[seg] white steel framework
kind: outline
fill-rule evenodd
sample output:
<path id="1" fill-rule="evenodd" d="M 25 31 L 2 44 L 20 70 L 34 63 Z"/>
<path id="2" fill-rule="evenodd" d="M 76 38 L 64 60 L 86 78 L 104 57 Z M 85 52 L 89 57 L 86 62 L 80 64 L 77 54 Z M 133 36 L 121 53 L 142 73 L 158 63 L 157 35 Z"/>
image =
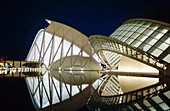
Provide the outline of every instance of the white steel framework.
<path id="1" fill-rule="evenodd" d="M 88 57 L 89 59 L 87 62 L 91 59 L 94 60 L 92 50 L 89 44 L 88 45 L 88 40 L 87 36 L 86 36 L 80 32 L 66 25 L 56 22 L 48 20 L 47 21 L 51 24 L 45 29 L 41 29 L 38 33 L 27 56 L 26 61 L 32 61 L 37 62 L 44 63 L 49 70 L 51 66 L 55 61 L 60 60 L 60 69 L 65 61 L 65 58 L 69 56 L 70 56 L 70 67 L 74 67 L 74 63 L 75 63 L 77 59 L 73 60 L 72 57 L 76 55 L 79 56 L 81 56 L 81 67 L 83 67 L 87 64 L 83 64 L 83 57 Z"/>

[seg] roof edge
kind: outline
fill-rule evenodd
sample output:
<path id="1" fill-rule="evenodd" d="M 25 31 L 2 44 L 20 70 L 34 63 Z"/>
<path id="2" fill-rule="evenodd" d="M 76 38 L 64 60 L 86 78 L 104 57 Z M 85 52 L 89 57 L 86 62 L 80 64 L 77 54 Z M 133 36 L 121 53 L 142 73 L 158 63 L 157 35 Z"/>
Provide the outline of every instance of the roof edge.
<path id="1" fill-rule="evenodd" d="M 131 21 L 138 20 L 151 22 L 162 25 L 169 27 L 170 27 L 170 24 L 168 23 L 156 20 L 143 18 L 132 18 L 134 19 L 130 19 L 124 22 L 123 24 L 124 24 Z"/>

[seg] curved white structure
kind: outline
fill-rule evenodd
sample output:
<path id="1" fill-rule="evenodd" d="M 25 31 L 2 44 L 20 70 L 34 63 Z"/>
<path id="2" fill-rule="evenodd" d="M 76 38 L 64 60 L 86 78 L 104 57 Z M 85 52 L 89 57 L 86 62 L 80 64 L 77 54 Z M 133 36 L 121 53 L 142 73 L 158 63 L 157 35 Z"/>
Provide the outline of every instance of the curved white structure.
<path id="1" fill-rule="evenodd" d="M 48 69 L 49 69 L 52 64 L 53 63 L 58 60 L 60 60 L 60 66 L 62 69 L 62 65 L 65 61 L 65 59 L 62 60 L 62 58 L 67 58 L 65 57 L 70 56 L 71 58 L 70 63 L 70 67 L 73 67 L 76 60 L 73 60 L 72 57 L 73 56 L 77 55 L 82 57 L 82 61 L 84 56 L 85 57 L 89 57 L 89 59 L 87 62 L 91 59 L 94 60 L 92 56 L 93 56 L 92 50 L 89 44 L 88 45 L 88 40 L 87 36 L 86 36 L 80 32 L 66 25 L 56 22 L 48 20 L 47 20 L 50 25 L 45 29 L 41 29 L 36 36 L 31 48 L 27 56 L 26 61 L 33 61 L 37 62 L 44 63 Z M 81 62 L 81 63 L 80 64 L 82 68 L 86 65 L 85 63 Z"/>
<path id="2" fill-rule="evenodd" d="M 64 105 L 64 107 L 72 104 L 76 102 L 80 104 L 82 102 L 86 104 L 87 100 L 86 96 L 90 96 L 90 88 L 92 83 L 97 79 L 99 75 L 95 72 L 91 73 L 88 73 L 84 70 L 101 70 L 101 68 L 98 64 L 94 58 L 95 56 L 88 42 L 88 37 L 76 30 L 66 25 L 54 21 L 46 20 L 51 24 L 45 29 L 41 29 L 36 36 L 35 39 L 27 56 L 26 61 L 30 61 L 42 63 L 46 66 L 47 69 L 53 70 L 57 70 L 58 72 L 53 71 L 44 73 L 45 75 L 38 77 L 27 77 L 26 80 L 33 102 L 35 106 L 38 110 L 45 108 L 51 110 L 50 108 L 55 108 L 55 110 L 62 110 L 58 109 L 60 105 Z M 81 98 L 81 102 L 77 101 L 73 98 Z M 76 110 L 81 107 L 76 106 L 74 110 Z M 79 73 L 74 72 L 73 70 L 79 70 Z M 83 96 L 80 92 L 86 92 Z M 59 105 L 60 101 L 63 103 Z M 67 72 L 63 72 L 64 69 Z M 79 105 L 82 107 L 83 104 Z M 69 100 L 70 98 L 71 96 L 71 100 Z"/>

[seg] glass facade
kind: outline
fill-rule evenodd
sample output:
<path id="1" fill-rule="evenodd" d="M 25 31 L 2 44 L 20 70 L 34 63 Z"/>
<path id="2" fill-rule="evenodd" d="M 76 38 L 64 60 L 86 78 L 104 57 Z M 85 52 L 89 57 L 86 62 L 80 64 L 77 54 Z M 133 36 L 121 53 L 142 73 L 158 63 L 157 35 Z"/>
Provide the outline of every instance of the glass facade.
<path id="1" fill-rule="evenodd" d="M 170 47 L 169 49 L 170 43 L 170 30 L 169 26 L 163 25 L 159 22 L 154 22 L 146 20 L 135 19 L 134 21 L 133 19 L 126 22 L 122 25 L 115 31 L 109 36 L 112 38 L 114 38 L 119 40 L 125 43 L 141 50 L 156 57 L 169 63 L 170 63 Z"/>
<path id="2" fill-rule="evenodd" d="M 119 67 L 119 62 L 121 59 L 121 55 L 131 58 L 140 62 L 148 65 L 161 71 L 162 71 L 167 69 L 166 65 L 170 63 L 170 25 L 166 23 L 154 20 L 146 19 L 131 19 L 122 24 L 121 26 L 110 35 L 110 37 L 100 35 L 96 35 L 90 36 L 89 41 L 94 50 L 100 58 L 110 69 L 114 69 L 114 65 Z M 100 90 L 93 95 L 88 103 L 89 109 L 92 110 L 98 109 L 101 110 L 122 110 L 126 111 L 141 110 L 139 111 L 150 110 L 156 111 L 159 110 L 170 110 L 169 105 L 169 94 L 170 90 L 166 90 L 167 84 L 157 84 L 126 93 L 117 95 L 114 95 L 117 89 L 115 81 L 108 82 L 109 80 L 107 77 L 101 84 L 99 88 Z M 101 95 L 103 93 L 106 95 Z M 133 70 L 133 67 L 130 69 Z"/>

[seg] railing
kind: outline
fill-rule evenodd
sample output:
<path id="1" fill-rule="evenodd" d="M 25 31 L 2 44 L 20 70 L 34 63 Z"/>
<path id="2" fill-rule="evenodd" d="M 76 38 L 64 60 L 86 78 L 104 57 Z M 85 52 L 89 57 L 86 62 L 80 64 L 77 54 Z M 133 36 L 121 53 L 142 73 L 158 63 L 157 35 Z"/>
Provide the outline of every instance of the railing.
<path id="1" fill-rule="evenodd" d="M 152 67 L 154 67 L 158 69 L 159 70 L 165 70 L 167 68 L 165 64 L 167 64 L 161 61 L 163 60 L 160 60 L 149 54 L 148 54 L 145 52 L 129 45 L 124 43 L 123 42 L 116 39 L 105 36 L 99 35 L 92 35 L 94 36 L 90 36 L 89 41 L 91 45 L 94 49 L 97 54 L 102 50 L 108 51 L 112 51 L 119 54 L 126 56 L 141 62 L 146 64 Z"/>
<path id="2" fill-rule="evenodd" d="M 87 104 L 87 105 L 90 110 L 98 110 L 98 109 L 102 110 L 102 109 L 106 110 L 111 108 L 113 111 L 113 109 L 118 107 L 120 105 L 131 102 L 134 102 L 138 100 L 145 99 L 151 97 L 155 94 L 161 93 L 159 92 L 163 90 L 167 87 L 167 85 L 162 83 L 159 83 L 152 85 L 148 87 L 147 87 L 137 90 L 122 94 L 114 96 L 101 96 L 97 93 L 97 89 L 93 96 L 92 95 Z"/>

